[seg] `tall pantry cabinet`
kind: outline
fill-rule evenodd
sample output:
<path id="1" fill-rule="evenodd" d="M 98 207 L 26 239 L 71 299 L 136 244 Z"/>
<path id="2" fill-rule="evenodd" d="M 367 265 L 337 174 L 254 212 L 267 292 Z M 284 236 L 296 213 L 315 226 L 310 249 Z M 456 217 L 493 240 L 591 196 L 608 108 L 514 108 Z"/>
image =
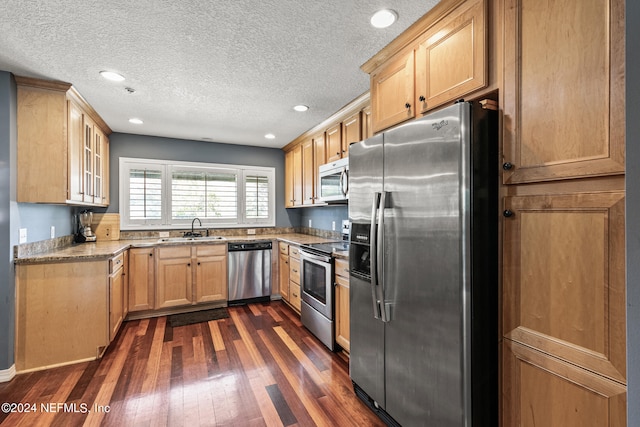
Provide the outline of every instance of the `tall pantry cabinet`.
<path id="1" fill-rule="evenodd" d="M 503 158 L 503 343 L 502 426 L 615 426 L 626 425 L 626 376 L 624 188 L 624 0 L 505 0 L 504 15 Z"/>

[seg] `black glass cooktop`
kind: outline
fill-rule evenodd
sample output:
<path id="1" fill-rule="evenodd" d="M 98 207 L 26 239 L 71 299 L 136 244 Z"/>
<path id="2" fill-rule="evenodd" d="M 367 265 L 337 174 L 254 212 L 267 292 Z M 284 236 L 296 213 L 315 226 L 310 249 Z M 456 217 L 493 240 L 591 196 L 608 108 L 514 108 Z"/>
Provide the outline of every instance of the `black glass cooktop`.
<path id="1" fill-rule="evenodd" d="M 301 248 L 305 249 L 310 249 L 311 252 L 316 251 L 324 254 L 329 255 L 336 251 L 349 251 L 349 241 L 337 241 L 335 242 L 327 242 L 321 243 L 307 244 L 301 245 Z"/>

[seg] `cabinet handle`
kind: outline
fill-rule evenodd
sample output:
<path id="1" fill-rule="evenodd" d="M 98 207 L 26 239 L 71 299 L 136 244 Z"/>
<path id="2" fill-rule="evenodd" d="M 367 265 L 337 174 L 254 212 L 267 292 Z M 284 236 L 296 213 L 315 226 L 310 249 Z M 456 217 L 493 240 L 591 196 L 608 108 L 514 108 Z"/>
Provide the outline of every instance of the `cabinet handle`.
<path id="1" fill-rule="evenodd" d="M 503 211 L 503 216 L 508 218 L 513 216 L 514 214 L 514 212 L 508 209 Z"/>
<path id="2" fill-rule="evenodd" d="M 410 109 L 411 108 L 411 104 L 407 102 L 406 104 L 405 102 L 405 107 L 406 109 Z"/>
<path id="3" fill-rule="evenodd" d="M 293 297 L 297 298 L 299 296 L 295 293 L 292 293 Z"/>
<path id="4" fill-rule="evenodd" d="M 419 101 L 423 102 L 427 100 L 426 99 L 422 94 L 419 98 Z"/>
<path id="5" fill-rule="evenodd" d="M 296 273 L 298 272 L 296 269 L 292 269 L 293 272 Z"/>
<path id="6" fill-rule="evenodd" d="M 509 162 L 505 162 L 502 166 L 504 170 L 511 170 L 513 168 L 513 164 Z"/>

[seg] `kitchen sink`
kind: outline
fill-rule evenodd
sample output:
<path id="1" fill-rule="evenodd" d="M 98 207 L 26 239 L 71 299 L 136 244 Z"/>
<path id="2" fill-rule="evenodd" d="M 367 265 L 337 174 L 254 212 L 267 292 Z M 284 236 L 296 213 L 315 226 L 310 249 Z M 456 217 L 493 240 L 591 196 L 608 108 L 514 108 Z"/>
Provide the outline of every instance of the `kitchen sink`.
<path id="1" fill-rule="evenodd" d="M 205 241 L 219 241 L 226 240 L 226 238 L 222 236 L 193 236 L 189 237 L 175 237 L 161 238 L 157 241 L 161 243 L 164 242 L 182 242 Z"/>

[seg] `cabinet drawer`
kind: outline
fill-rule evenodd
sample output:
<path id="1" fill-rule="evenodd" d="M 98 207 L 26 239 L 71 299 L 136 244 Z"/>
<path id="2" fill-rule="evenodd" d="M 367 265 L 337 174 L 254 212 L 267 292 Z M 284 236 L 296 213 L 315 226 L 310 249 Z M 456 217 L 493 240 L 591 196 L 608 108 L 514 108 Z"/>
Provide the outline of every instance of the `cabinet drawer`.
<path id="1" fill-rule="evenodd" d="M 288 255 L 289 253 L 289 246 L 288 244 L 283 242 L 279 242 L 279 249 L 280 253 L 284 255 Z"/>
<path id="2" fill-rule="evenodd" d="M 198 257 L 205 256 L 224 256 L 226 252 L 227 244 L 216 244 L 214 245 L 200 245 L 196 246 L 196 253 Z"/>
<path id="3" fill-rule="evenodd" d="M 348 259 L 336 258 L 335 261 L 335 272 L 336 276 L 341 276 L 347 279 L 348 282 L 349 272 L 349 263 Z"/>
<path id="4" fill-rule="evenodd" d="M 110 260 L 110 264 L 109 269 L 110 273 L 113 273 L 119 269 L 122 268 L 124 261 L 124 252 L 117 255 Z"/>
<path id="5" fill-rule="evenodd" d="M 289 255 L 292 257 L 299 259 L 299 247 L 290 245 L 289 248 Z"/>
<path id="6" fill-rule="evenodd" d="M 300 262 L 299 260 L 294 258 L 290 258 L 289 261 L 289 265 L 290 271 L 289 275 L 290 281 L 294 282 L 298 284 L 300 283 Z"/>
<path id="7" fill-rule="evenodd" d="M 301 303 L 300 286 L 297 284 L 291 283 L 290 288 L 290 297 L 289 301 L 293 307 L 297 309 L 297 310 L 301 310 Z"/>
<path id="8" fill-rule="evenodd" d="M 183 246 L 162 247 L 158 248 L 158 259 L 179 258 L 191 258 L 191 245 Z"/>
<path id="9" fill-rule="evenodd" d="M 335 282 L 337 285 L 349 288 L 349 279 L 341 276 L 335 276 Z"/>

